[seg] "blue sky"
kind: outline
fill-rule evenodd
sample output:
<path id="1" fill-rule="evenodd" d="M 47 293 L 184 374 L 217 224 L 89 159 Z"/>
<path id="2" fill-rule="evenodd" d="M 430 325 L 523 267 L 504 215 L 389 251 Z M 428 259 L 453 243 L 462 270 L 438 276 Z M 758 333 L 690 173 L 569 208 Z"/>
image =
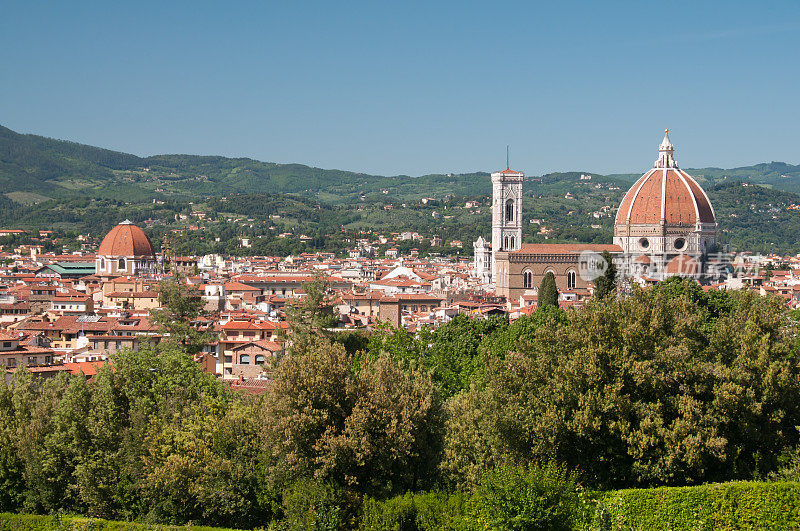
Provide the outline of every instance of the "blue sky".
<path id="1" fill-rule="evenodd" d="M 161 153 L 219 154 L 385 174 L 409 174 L 496 169 L 504 165 L 506 143 L 511 145 L 512 166 L 533 175 L 551 171 L 642 172 L 652 165 L 665 127 L 670 127 L 678 162 L 685 167 L 715 166 L 730 167 L 766 161 L 800 163 L 800 2 L 344 2 L 47 2 L 2 0 L 0 22 L 0 124 L 17 131 L 61 138 L 145 155 Z"/>

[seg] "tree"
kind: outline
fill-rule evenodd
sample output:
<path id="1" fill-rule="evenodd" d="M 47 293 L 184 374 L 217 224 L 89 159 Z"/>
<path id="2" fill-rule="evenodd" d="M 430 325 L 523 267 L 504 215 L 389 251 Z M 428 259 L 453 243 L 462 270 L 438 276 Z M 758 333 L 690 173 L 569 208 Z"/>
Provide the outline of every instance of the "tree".
<path id="1" fill-rule="evenodd" d="M 429 486 L 434 481 L 441 447 L 442 414 L 440 402 L 430 377 L 418 370 L 405 371 L 385 354 L 374 360 L 364 358 L 358 368 L 341 345 L 322 340 L 305 344 L 280 363 L 263 411 L 269 435 L 267 447 L 276 463 L 273 473 L 273 480 L 284 485 L 306 477 L 349 488 L 361 493 L 381 496 Z"/>
<path id="2" fill-rule="evenodd" d="M 23 472 L 24 462 L 18 451 L 17 438 L 20 432 L 14 406 L 13 392 L 3 378 L 0 382 L 0 512 L 13 512 L 20 509 L 23 499 L 24 485 Z"/>
<path id="3" fill-rule="evenodd" d="M 548 271 L 542 279 L 538 292 L 538 308 L 544 308 L 550 306 L 558 307 L 558 292 L 555 279 L 553 272 Z"/>
<path id="4" fill-rule="evenodd" d="M 151 310 L 151 321 L 157 325 L 160 331 L 168 336 L 167 340 L 178 344 L 187 354 L 194 355 L 201 351 L 206 343 L 215 341 L 216 337 L 213 331 L 213 325 L 208 322 L 199 324 L 198 320 L 207 317 L 204 307 L 205 303 L 199 291 L 187 284 L 179 277 L 172 280 L 167 280 L 160 282 L 157 290 L 160 308 Z"/>
<path id="5" fill-rule="evenodd" d="M 602 257 L 606 265 L 605 269 L 601 275 L 594 280 L 595 285 L 594 296 L 600 299 L 605 298 L 614 294 L 616 290 L 616 278 L 617 272 L 611 254 L 607 251 L 603 251 Z"/>
<path id="6" fill-rule="evenodd" d="M 307 343 L 316 337 L 329 337 L 328 329 L 335 327 L 338 322 L 338 318 L 335 314 L 329 299 L 329 282 L 318 273 L 313 280 L 303 283 L 305 294 L 303 298 L 290 301 L 285 308 L 286 318 L 290 325 L 290 329 L 293 344 L 298 346 Z"/>
<path id="7" fill-rule="evenodd" d="M 709 297 L 685 281 L 670 281 L 649 290 L 635 290 L 631 296 L 610 302 L 592 301 L 578 311 L 566 312 L 562 321 L 545 321 L 531 338 L 519 345 L 519 353 L 489 360 L 485 388 L 470 389 L 468 401 L 482 408 L 480 415 L 462 408 L 449 423 L 459 427 L 474 424 L 474 418 L 486 417 L 480 424 L 491 431 L 474 440 L 481 448 L 471 448 L 469 440 L 447 432 L 446 456 L 460 454 L 462 461 L 457 468 L 468 471 L 473 463 L 463 461 L 473 455 L 474 463 L 543 460 L 554 458 L 581 472 L 590 485 L 603 488 L 690 484 L 748 478 L 775 470 L 784 451 L 797 445 L 800 407 L 795 398 L 800 390 L 800 353 L 782 301 L 745 292 L 735 292 Z"/>

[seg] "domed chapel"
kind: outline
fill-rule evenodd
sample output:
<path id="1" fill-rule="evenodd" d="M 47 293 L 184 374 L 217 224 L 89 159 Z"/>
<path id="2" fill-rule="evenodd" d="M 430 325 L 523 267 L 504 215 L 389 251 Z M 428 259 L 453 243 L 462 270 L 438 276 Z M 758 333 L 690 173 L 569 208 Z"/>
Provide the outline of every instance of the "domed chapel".
<path id="1" fill-rule="evenodd" d="M 156 268 L 156 255 L 153 245 L 142 229 L 127 219 L 113 228 L 104 238 L 101 243 L 96 256 L 96 275 L 103 277 L 134 275 L 153 272 Z"/>

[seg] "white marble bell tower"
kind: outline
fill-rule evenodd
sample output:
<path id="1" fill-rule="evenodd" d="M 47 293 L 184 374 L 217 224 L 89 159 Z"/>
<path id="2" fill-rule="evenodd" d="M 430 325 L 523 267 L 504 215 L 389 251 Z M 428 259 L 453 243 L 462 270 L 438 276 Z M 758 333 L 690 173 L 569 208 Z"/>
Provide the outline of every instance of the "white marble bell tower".
<path id="1" fill-rule="evenodd" d="M 497 282 L 496 253 L 503 251 L 514 251 L 520 249 L 522 242 L 522 218 L 521 214 L 522 198 L 522 184 L 524 180 L 524 173 L 509 169 L 508 162 L 506 169 L 501 171 L 492 173 L 491 178 L 493 186 L 492 215 L 492 280 Z"/>

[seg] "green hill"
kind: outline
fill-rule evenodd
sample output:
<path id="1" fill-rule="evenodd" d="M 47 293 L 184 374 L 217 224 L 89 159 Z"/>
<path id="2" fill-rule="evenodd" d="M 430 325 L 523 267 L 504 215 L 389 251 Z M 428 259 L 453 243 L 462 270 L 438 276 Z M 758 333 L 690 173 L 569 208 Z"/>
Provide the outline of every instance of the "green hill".
<path id="1" fill-rule="evenodd" d="M 413 201 L 428 197 L 484 195 L 488 193 L 487 172 L 463 174 L 433 174 L 416 177 L 404 176 L 381 176 L 311 167 L 300 164 L 279 164 L 244 158 L 230 158 L 218 156 L 164 155 L 142 157 L 72 142 L 18 133 L 0 125 L 0 183 L 6 196 L 19 203 L 27 204 L 44 200 L 83 196 L 137 201 L 170 198 L 192 200 L 235 193 L 298 194 L 331 203 L 346 203 L 358 198 L 369 200 Z M 785 191 L 800 192 L 800 167 L 780 162 L 774 162 L 732 169 L 708 168 L 687 170 L 708 187 L 730 180 L 741 180 Z M 531 177 L 532 184 L 526 190 L 529 194 L 566 193 L 578 180 L 579 172 L 549 174 L 541 177 Z M 624 188 L 640 174 L 593 175 L 598 180 Z"/>
<path id="2" fill-rule="evenodd" d="M 280 233 L 301 232 L 313 238 L 293 250 L 341 249 L 361 231 L 399 232 L 408 230 L 468 242 L 490 231 L 490 213 L 487 207 L 491 190 L 488 173 L 406 176 L 383 176 L 219 156 L 161 155 L 142 157 L 76 143 L 17 133 L 0 126 L 0 226 L 11 228 L 52 228 L 99 236 L 125 217 L 152 228 L 148 231 L 160 240 L 168 229 L 196 226 L 201 227 L 185 237 L 184 252 L 240 252 L 228 241 L 235 236 L 254 238 L 263 246 L 252 251 L 283 253 L 292 238 L 275 243 Z M 800 211 L 787 208 L 800 201 L 800 166 L 775 162 L 727 170 L 712 168 L 687 170 L 703 183 L 716 209 L 723 242 L 735 250 L 800 252 Z M 602 175 L 593 173 L 564 172 L 527 177 L 523 205 L 526 241 L 570 241 L 610 243 L 614 211 L 637 174 Z M 209 216 L 202 221 L 193 212 L 203 211 Z M 467 201 L 477 201 L 477 206 L 465 207 Z M 434 202 L 421 202 L 429 196 Z"/>

